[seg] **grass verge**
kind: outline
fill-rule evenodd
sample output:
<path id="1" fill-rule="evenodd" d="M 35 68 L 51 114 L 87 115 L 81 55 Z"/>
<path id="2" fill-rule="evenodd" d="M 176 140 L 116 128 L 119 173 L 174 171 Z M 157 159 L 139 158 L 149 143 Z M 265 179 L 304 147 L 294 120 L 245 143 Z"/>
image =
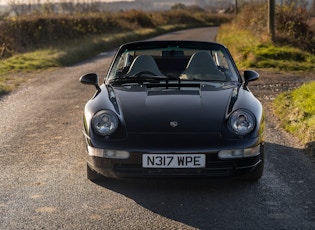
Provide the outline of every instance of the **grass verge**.
<path id="1" fill-rule="evenodd" d="M 305 84 L 299 88 L 289 92 L 281 93 L 275 100 L 273 104 L 274 110 L 281 120 L 283 127 L 288 131 L 296 136 L 305 144 L 312 142 L 314 142 L 315 138 L 315 82 L 310 82 L 312 83 Z"/>
<path id="2" fill-rule="evenodd" d="M 239 68 L 257 68 L 274 69 L 282 71 L 292 71 L 315 72 L 315 56 L 309 53 L 293 47 L 285 46 L 276 46 L 270 41 L 269 37 L 265 36 L 260 37 L 259 39 L 253 35 L 250 31 L 238 29 L 234 24 L 226 24 L 221 26 L 217 38 L 217 40 L 227 46 L 232 54 Z"/>

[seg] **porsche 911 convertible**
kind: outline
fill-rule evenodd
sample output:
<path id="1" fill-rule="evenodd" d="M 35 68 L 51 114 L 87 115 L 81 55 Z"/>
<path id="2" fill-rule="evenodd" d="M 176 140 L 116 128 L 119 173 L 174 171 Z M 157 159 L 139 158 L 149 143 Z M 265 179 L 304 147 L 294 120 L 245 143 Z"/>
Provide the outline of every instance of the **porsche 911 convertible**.
<path id="1" fill-rule="evenodd" d="M 86 74 L 80 78 L 81 83 L 95 86 L 97 93 L 86 103 L 83 116 L 84 136 L 87 148 L 87 178 L 93 181 L 100 179 L 104 176 L 117 178 L 136 177 L 224 177 L 236 176 L 248 180 L 257 180 L 262 177 L 264 166 L 264 118 L 262 105 L 254 96 L 248 88 L 248 83 L 259 78 L 258 72 L 248 70 L 239 72 L 227 48 L 221 44 L 195 41 L 141 41 L 122 45 L 117 51 L 113 59 L 104 82 L 99 86 L 97 74 L 93 73 Z"/>

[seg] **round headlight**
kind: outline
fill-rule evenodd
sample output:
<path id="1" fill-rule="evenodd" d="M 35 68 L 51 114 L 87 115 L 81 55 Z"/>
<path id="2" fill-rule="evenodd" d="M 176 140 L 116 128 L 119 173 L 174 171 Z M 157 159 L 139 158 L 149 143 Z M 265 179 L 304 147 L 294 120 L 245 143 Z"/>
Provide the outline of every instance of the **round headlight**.
<path id="1" fill-rule="evenodd" d="M 245 135 L 249 133 L 254 129 L 255 125 L 255 119 L 253 115 L 249 112 L 247 112 L 242 110 L 238 110 L 233 113 L 232 114 L 229 119 L 229 124 L 232 129 L 236 134 L 241 135 Z"/>
<path id="2" fill-rule="evenodd" d="M 92 121 L 92 126 L 95 132 L 99 134 L 99 135 L 106 136 L 112 134 L 117 129 L 119 121 L 118 120 L 117 116 L 114 112 L 105 110 L 103 110 L 98 112 L 93 116 Z"/>

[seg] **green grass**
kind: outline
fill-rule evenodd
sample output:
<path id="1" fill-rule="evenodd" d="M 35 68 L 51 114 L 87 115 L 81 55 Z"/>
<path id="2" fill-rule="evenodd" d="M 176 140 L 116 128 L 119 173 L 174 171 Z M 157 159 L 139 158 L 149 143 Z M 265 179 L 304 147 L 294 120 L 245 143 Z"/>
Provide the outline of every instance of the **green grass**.
<path id="1" fill-rule="evenodd" d="M 33 52 L 21 54 L 16 55 L 12 57 L 2 61 L 0 64 L 0 75 L 3 75 L 7 73 L 14 72 L 22 71 L 24 72 L 28 72 L 40 69 L 45 69 L 51 67 L 55 67 L 59 66 L 58 59 L 64 52 L 59 51 L 55 49 L 48 49 L 44 50 L 38 50 Z"/>
<path id="2" fill-rule="evenodd" d="M 301 87 L 290 92 L 286 92 L 281 94 L 277 97 L 273 103 L 273 106 L 276 113 L 280 118 L 282 125 L 285 129 L 299 138 L 305 144 L 309 142 L 313 142 L 315 139 L 315 82 L 311 82 L 302 86 Z"/>
<path id="3" fill-rule="evenodd" d="M 59 58 L 62 57 L 64 52 L 54 49 L 48 49 L 44 50 L 39 50 L 32 52 L 23 54 L 19 54 L 7 59 L 0 61 L 0 96 L 6 94 L 10 92 L 20 85 L 23 81 L 28 80 L 16 73 L 21 72 L 25 73 L 28 72 L 33 72 L 39 70 L 60 66 Z"/>
<path id="4" fill-rule="evenodd" d="M 315 72 L 315 56 L 309 53 L 293 47 L 285 46 L 274 46 L 267 36 L 261 36 L 259 39 L 253 35 L 250 31 L 242 30 L 231 24 L 227 24 L 220 27 L 219 33 L 217 40 L 227 46 L 231 52 L 239 68 L 259 68 L 274 69 L 284 71 L 292 71 Z"/>
<path id="5" fill-rule="evenodd" d="M 289 47 L 280 47 L 272 45 L 258 45 L 253 47 L 248 47 L 242 50 L 244 57 L 243 61 L 241 62 L 241 66 L 247 67 L 262 68 L 270 68 L 278 70 L 287 71 L 306 71 L 311 72 L 315 71 L 315 56 L 308 53 L 295 48 Z"/>
<path id="6" fill-rule="evenodd" d="M 243 65 L 244 62 L 251 59 L 250 53 L 244 54 L 244 50 L 246 50 L 254 47 L 258 47 L 262 43 L 249 31 L 240 29 L 236 26 L 233 24 L 225 24 L 220 26 L 219 32 L 217 36 L 217 41 L 227 46 L 231 53 L 234 59 L 238 66 L 246 66 L 247 65 Z"/>

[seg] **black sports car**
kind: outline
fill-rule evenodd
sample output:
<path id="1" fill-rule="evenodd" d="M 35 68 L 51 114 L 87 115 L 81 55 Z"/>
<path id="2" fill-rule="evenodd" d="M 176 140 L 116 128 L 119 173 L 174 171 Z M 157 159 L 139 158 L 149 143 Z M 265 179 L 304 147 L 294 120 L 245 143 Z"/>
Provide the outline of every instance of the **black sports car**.
<path id="1" fill-rule="evenodd" d="M 248 70 L 240 74 L 227 48 L 221 44 L 195 41 L 141 41 L 122 45 L 116 53 L 103 84 L 99 86 L 97 73 L 90 73 L 80 78 L 81 83 L 95 86 L 97 91 L 85 106 L 83 119 L 84 127 L 84 135 L 88 151 L 87 168 L 87 177 L 91 180 L 97 180 L 102 176 L 119 178 L 126 177 L 156 176 L 161 177 L 181 176 L 185 177 L 200 176 L 210 177 L 215 176 L 231 176 L 236 175 L 249 180 L 257 180 L 263 175 L 264 161 L 264 117 L 261 103 L 257 100 L 247 87 L 248 83 L 259 78 L 258 72 Z"/>

